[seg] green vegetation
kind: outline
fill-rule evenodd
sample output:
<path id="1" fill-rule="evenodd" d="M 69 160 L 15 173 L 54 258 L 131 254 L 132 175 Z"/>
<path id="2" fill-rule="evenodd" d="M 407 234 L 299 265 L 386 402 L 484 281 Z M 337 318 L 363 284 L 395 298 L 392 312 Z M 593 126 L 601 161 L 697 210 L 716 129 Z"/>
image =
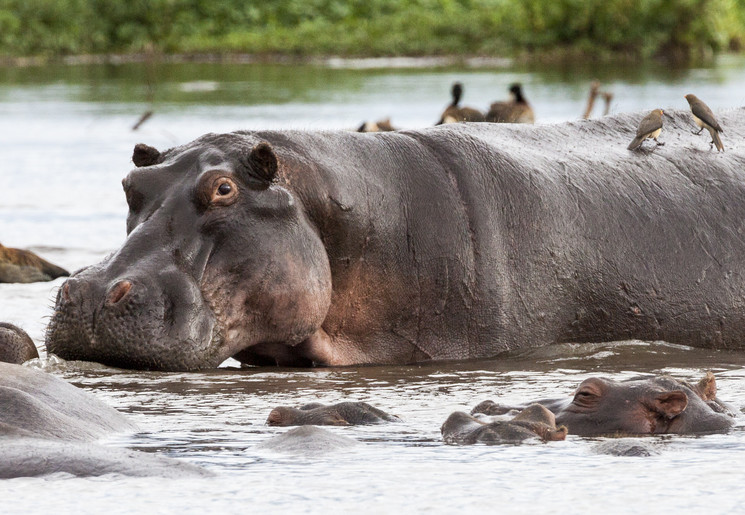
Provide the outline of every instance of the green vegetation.
<path id="1" fill-rule="evenodd" d="M 317 56 L 322 55 L 359 56 L 442 55 L 529 56 L 622 56 L 634 59 L 661 56 L 683 59 L 704 58 L 722 50 L 740 49 L 745 28 L 745 0 L 267 0 L 263 1 L 237 0 L 0 0 L 0 55 L 9 56 L 127 53 L 150 51 L 169 53 L 245 53 L 259 55 Z"/>

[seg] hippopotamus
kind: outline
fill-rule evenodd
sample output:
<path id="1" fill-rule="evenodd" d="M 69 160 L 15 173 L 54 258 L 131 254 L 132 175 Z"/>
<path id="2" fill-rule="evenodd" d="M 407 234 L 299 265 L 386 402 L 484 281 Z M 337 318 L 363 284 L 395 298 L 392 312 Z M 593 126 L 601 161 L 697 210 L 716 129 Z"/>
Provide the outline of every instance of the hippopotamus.
<path id="1" fill-rule="evenodd" d="M 136 426 L 120 413 L 97 399 L 90 394 L 52 375 L 35 369 L 7 363 L 0 363 L 0 403 L 3 407 L 0 411 L 0 437 L 7 436 L 41 437 L 59 440 L 74 440 L 91 441 L 115 432 L 134 431 Z"/>
<path id="2" fill-rule="evenodd" d="M 552 125 L 464 124 L 387 133 L 252 131 L 205 135 L 192 142 L 162 152 L 141 143 L 134 148 L 134 168 L 122 182 L 129 207 L 126 239 L 120 248 L 102 261 L 76 272 L 60 287 L 45 341 L 47 350 L 65 359 L 97 361 L 117 367 L 187 371 L 216 367 L 231 356 L 246 365 L 321 366 L 404 363 L 493 357 L 505 351 L 564 342 L 602 342 L 634 338 L 713 348 L 743 348 L 745 329 L 745 181 L 745 150 L 736 143 L 722 156 L 704 151 L 691 134 L 689 113 L 665 111 L 667 146 L 639 153 L 627 152 L 625 142 L 633 136 L 639 115 L 629 114 Z M 745 108 L 719 115 L 732 141 L 745 141 Z"/>
<path id="3" fill-rule="evenodd" d="M 278 426 L 325 425 L 339 426 L 373 424 L 401 421 L 398 417 L 391 415 L 364 402 L 342 402 L 330 406 L 317 403 L 307 404 L 299 408 L 295 408 L 282 406 L 274 408 L 270 413 L 266 421 L 267 425 Z"/>
<path id="4" fill-rule="evenodd" d="M 78 476 L 95 476 L 113 473 L 135 476 L 152 476 L 175 477 L 212 475 L 200 467 L 175 460 L 146 453 L 124 449 L 109 448 L 96 444 L 96 440 L 116 432 L 133 432 L 137 428 L 125 416 L 86 392 L 48 373 L 14 364 L 0 363 L 0 478 L 39 476 L 62 472 Z"/>
<path id="5" fill-rule="evenodd" d="M 17 364 L 21 364 L 29 360 L 34 359 L 39 357 L 38 351 L 33 341 L 27 333 L 21 328 L 9 323 L 0 322 L 0 362 Z"/>
<path id="6" fill-rule="evenodd" d="M 45 281 L 50 281 L 56 278 L 70 275 L 68 271 L 47 261 L 30 251 L 6 247 L 0 244 L 0 283 L 25 283 Z"/>
<path id="7" fill-rule="evenodd" d="M 329 452 L 352 448 L 362 445 L 359 441 L 349 437 L 333 433 L 325 429 L 311 425 L 306 425 L 291 429 L 284 433 L 270 438 L 258 444 L 257 448 L 261 450 L 269 450 L 288 454 L 307 455 L 325 454 Z"/>
<path id="8" fill-rule="evenodd" d="M 489 444 L 518 443 L 531 439 L 539 439 L 543 441 L 559 441 L 564 440 L 567 434 L 567 428 L 563 426 L 557 426 L 554 414 L 545 407 L 539 404 L 532 404 L 521 411 L 510 420 L 485 421 L 463 412 L 455 412 L 450 415 L 441 428 L 444 441 L 450 444 L 464 444 L 485 443 Z"/>
<path id="9" fill-rule="evenodd" d="M 555 414 L 557 424 L 566 425 L 570 434 L 582 436 L 606 436 L 672 434 L 686 435 L 727 432 L 735 423 L 734 414 L 725 403 L 718 399 L 715 376 L 710 371 L 696 385 L 668 376 L 637 377 L 621 381 L 597 377 L 588 378 L 580 384 L 572 398 L 536 401 Z M 501 415 L 512 409 L 490 401 L 483 401 L 472 410 L 472 414 Z"/>

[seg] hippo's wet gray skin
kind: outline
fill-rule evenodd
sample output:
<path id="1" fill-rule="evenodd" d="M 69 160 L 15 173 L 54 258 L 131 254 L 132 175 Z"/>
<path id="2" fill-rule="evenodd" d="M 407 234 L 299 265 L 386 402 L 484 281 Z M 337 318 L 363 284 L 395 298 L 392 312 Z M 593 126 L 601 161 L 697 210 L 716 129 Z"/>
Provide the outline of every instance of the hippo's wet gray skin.
<path id="1" fill-rule="evenodd" d="M 564 342 L 610 341 L 633 338 L 716 348 L 743 348 L 745 325 L 745 238 L 740 237 L 745 219 L 745 162 L 741 141 L 745 141 L 745 109 L 720 116 L 734 145 L 723 155 L 699 151 L 688 112 L 665 112 L 666 147 L 636 154 L 625 150 L 639 120 L 636 114 L 537 127 L 470 124 L 392 133 L 364 134 L 348 132 L 244 132 L 208 136 L 162 153 L 141 144 L 132 158 L 138 167 L 123 181 L 129 205 L 128 236 L 122 247 L 101 263 L 76 273 L 61 289 L 47 335 L 47 349 L 65 359 L 95 360 L 118 366 L 172 370 L 210 368 L 231 356 L 246 364 L 339 365 L 489 357 L 506 350 Z"/>
<path id="2" fill-rule="evenodd" d="M 48 373 L 14 364 L 0 363 L 0 479 L 48 475 L 62 472 L 78 476 L 97 476 L 107 474 L 119 474 L 135 476 L 188 477 L 212 475 L 202 468 L 179 461 L 142 452 L 104 447 L 95 443 L 97 439 L 115 432 L 134 431 L 137 427 L 116 410 L 99 401 L 90 394 Z"/>

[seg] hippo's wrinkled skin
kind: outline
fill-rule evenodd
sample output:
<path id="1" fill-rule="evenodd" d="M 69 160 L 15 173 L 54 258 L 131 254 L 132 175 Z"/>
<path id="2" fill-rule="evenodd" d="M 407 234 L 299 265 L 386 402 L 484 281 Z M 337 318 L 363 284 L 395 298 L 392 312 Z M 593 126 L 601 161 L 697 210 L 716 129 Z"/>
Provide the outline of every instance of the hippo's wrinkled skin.
<path id="1" fill-rule="evenodd" d="M 0 244 L 0 283 L 27 283 L 45 281 L 50 281 L 56 278 L 70 275 L 68 271 L 43 259 L 30 251 L 6 247 Z"/>
<path id="2" fill-rule="evenodd" d="M 441 428 L 444 441 L 451 444 L 464 444 L 485 443 L 490 444 L 519 443 L 526 440 L 539 438 L 544 441 L 555 441 L 564 440 L 567 434 L 567 427 L 561 426 L 557 427 L 555 418 L 552 412 L 540 404 L 534 404 L 527 407 L 510 420 L 485 421 L 463 412 L 456 412 L 450 415 Z"/>
<path id="3" fill-rule="evenodd" d="M 31 359 L 40 357 L 33 341 L 25 331 L 18 327 L 12 324 L 0 322 L 0 362 L 17 364 L 21 364 Z"/>
<path id="4" fill-rule="evenodd" d="M 636 128 L 637 114 L 535 127 L 492 124 L 461 124 L 422 130 L 372 134 L 345 132 L 244 132 L 204 136 L 191 143 L 163 152 L 139 144 L 132 159 L 138 167 L 123 180 L 129 208 L 126 242 L 104 261 L 74 274 L 61 289 L 47 335 L 47 349 L 65 359 L 92 360 L 123 367 L 187 370 L 215 367 L 231 355 L 246 364 L 339 365 L 489 357 L 506 350 L 564 342 L 610 341 L 633 338 L 716 348 L 743 348 L 745 341 L 745 167 L 745 151 L 736 143 L 722 156 L 705 152 L 690 133 L 690 113 L 674 112 L 665 116 L 666 145 L 651 152 L 629 153 L 624 146 Z M 732 142 L 745 141 L 745 109 L 720 114 Z"/>
<path id="5" fill-rule="evenodd" d="M 667 376 L 643 377 L 620 381 L 594 377 L 581 382 L 572 399 L 548 400 L 537 401 L 555 413 L 557 423 L 567 426 L 569 434 L 584 436 L 604 436 L 666 434 L 690 435 L 726 432 L 735 424 L 734 415 L 716 395 L 716 379 L 710 372 L 696 385 Z M 504 413 L 510 409 L 485 400 L 471 412 L 491 415 Z"/>
<path id="6" fill-rule="evenodd" d="M 372 424 L 401 421 L 398 417 L 391 415 L 364 402 L 343 402 L 330 406 L 317 403 L 308 404 L 299 408 L 286 407 L 282 406 L 273 409 L 268 416 L 266 423 L 273 426 L 329 425 L 341 426 Z"/>

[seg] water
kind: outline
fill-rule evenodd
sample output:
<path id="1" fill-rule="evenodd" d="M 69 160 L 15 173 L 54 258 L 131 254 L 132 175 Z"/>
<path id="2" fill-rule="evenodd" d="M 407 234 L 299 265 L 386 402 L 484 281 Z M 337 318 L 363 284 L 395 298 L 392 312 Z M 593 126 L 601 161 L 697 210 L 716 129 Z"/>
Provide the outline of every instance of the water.
<path id="1" fill-rule="evenodd" d="M 485 398 L 515 404 L 531 399 L 569 395 L 582 380 L 596 374 L 622 379 L 642 372 L 667 373 L 695 381 L 708 369 L 717 374 L 720 397 L 740 408 L 745 406 L 745 354 L 701 350 L 650 342 L 627 342 L 616 345 L 566 345 L 479 362 L 308 370 L 274 369 L 238 370 L 231 359 L 217 372 L 183 374 L 123 371 L 89 364 L 68 363 L 47 368 L 128 414 L 142 428 L 138 434 L 113 436 L 105 444 L 158 453 L 204 466 L 216 474 L 215 478 L 186 480 L 58 477 L 0 481 L 0 513 L 128 513 L 283 512 L 342 513 L 492 511 L 640 512 L 733 512 L 745 509 L 742 486 L 745 433 L 738 427 L 727 435 L 649 439 L 661 454 L 646 458 L 612 457 L 593 450 L 597 440 L 569 436 L 568 441 L 516 446 L 445 446 L 438 429 L 452 411 L 469 409 Z M 0 243 L 30 249 L 71 270 L 96 262 L 120 245 L 125 235 L 126 202 L 119 183 L 130 168 L 133 144 L 144 142 L 162 149 L 186 142 L 204 133 L 258 128 L 344 129 L 389 116 L 398 128 L 431 126 L 448 102 L 450 84 L 457 79 L 465 84 L 464 104 L 479 107 L 504 97 L 509 83 L 520 80 L 541 124 L 576 119 L 584 110 L 589 81 L 597 76 L 615 96 L 612 112 L 687 107 L 683 95 L 693 91 L 716 110 L 745 105 L 745 59 L 727 57 L 711 68 L 676 71 L 656 67 L 572 69 L 508 68 L 391 68 L 205 64 L 58 66 L 0 69 Z M 366 445 L 324 456 L 296 457 L 259 450 L 257 444 L 286 430 L 263 425 L 273 406 L 361 400 L 402 417 L 401 424 L 330 429 L 361 441 Z M 43 352 L 43 333 L 60 281 L 24 285 L 0 285 L 0 319 L 25 327 Z M 152 108 L 156 113 L 137 133 L 129 130 L 143 112 Z"/>

